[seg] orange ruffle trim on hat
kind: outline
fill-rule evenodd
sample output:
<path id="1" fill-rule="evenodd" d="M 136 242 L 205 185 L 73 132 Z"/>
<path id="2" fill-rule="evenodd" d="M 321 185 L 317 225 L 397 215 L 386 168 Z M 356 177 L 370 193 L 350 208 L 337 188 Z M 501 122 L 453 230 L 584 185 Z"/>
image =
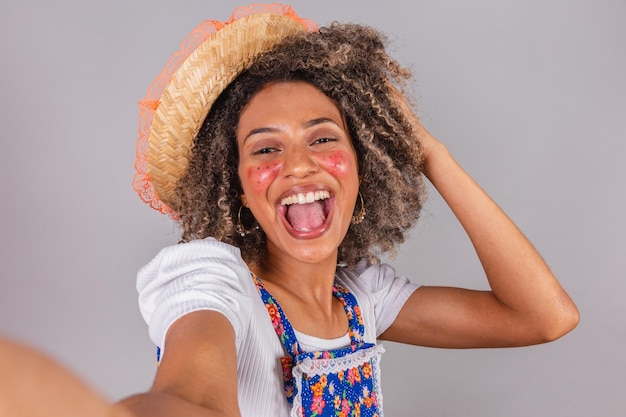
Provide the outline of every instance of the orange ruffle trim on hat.
<path id="1" fill-rule="evenodd" d="M 180 50 L 172 55 L 160 73 L 149 87 L 145 98 L 139 101 L 140 110 L 138 131 L 139 135 L 136 144 L 135 174 L 132 185 L 134 189 L 142 200 L 154 209 L 164 214 L 168 214 L 175 218 L 176 216 L 169 207 L 159 199 L 152 185 L 147 168 L 148 141 L 150 133 L 151 124 L 162 94 L 173 75 L 192 52 L 210 36 L 237 19 L 256 14 L 269 13 L 279 14 L 290 17 L 299 22 L 310 31 L 317 31 L 317 25 L 311 20 L 299 17 L 290 5 L 276 4 L 255 4 L 247 6 L 241 6 L 235 9 L 228 21 L 207 20 L 200 23 L 181 43 Z"/>

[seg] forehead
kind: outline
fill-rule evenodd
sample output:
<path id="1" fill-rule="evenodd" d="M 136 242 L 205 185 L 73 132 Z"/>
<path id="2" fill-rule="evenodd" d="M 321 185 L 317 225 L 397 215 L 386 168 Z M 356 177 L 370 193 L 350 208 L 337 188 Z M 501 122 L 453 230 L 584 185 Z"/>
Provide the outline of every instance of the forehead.
<path id="1" fill-rule="evenodd" d="M 331 119 L 341 126 L 344 125 L 343 113 L 335 102 L 312 84 L 302 81 L 286 81 L 271 83 L 265 86 L 251 98 L 249 102 L 242 110 L 240 117 L 240 126 L 252 123 L 271 123 L 283 119 L 290 119 L 294 121 L 304 121 L 321 117 L 326 117 Z"/>

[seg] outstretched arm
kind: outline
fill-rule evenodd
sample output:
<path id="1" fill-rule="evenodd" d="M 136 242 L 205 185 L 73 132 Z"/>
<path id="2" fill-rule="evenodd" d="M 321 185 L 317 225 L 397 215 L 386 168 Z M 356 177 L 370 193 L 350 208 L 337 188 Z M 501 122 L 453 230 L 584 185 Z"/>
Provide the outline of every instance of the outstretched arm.
<path id="1" fill-rule="evenodd" d="M 0 337 L 0 416 L 15 416 L 34 417 L 38 416 L 63 417 L 79 416 L 100 417 L 182 416 L 191 417 L 239 417 L 237 394 L 236 353 L 233 329 L 227 319 L 219 313 L 211 311 L 198 311 L 182 317 L 173 324 L 167 336 L 168 351 L 162 360 L 153 387 L 149 392 L 132 396 L 114 404 L 109 403 L 98 393 L 61 365 L 34 349 Z"/>
<path id="2" fill-rule="evenodd" d="M 424 152 L 424 173 L 447 203 L 469 236 L 488 279 L 492 291 L 481 291 L 444 287 L 422 287 L 415 291 L 404 306 L 395 322 L 380 338 L 425 346 L 458 348 L 519 346 L 541 343 L 557 339 L 574 328 L 579 320 L 577 308 L 530 242 L 500 208 L 458 164 L 445 146 L 431 135 L 415 118 L 413 128 L 418 129 Z"/>
<path id="3" fill-rule="evenodd" d="M 35 417 L 41 416 L 58 417 L 88 416 L 93 417 L 133 417 L 125 408 L 107 403 L 104 398 L 68 370 L 50 358 L 40 352 L 11 340 L 0 338 L 0 416 L 12 416 Z"/>
<path id="4" fill-rule="evenodd" d="M 237 397 L 237 370 L 235 340 L 234 332 L 229 321 L 219 313 L 207 310 L 189 313 L 173 323 L 166 337 L 167 350 L 162 359 L 152 388 L 149 392 L 132 396 L 124 400 L 120 403 L 137 417 L 179 416 L 194 417 L 236 417 L 240 415 Z"/>

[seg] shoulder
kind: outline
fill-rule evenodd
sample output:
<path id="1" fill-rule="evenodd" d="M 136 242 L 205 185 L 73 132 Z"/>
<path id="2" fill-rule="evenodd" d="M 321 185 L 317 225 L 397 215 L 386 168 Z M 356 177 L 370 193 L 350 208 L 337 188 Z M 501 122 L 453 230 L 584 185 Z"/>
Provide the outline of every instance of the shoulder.
<path id="1" fill-rule="evenodd" d="M 140 293 L 156 285 L 160 285 L 183 278 L 190 279 L 195 276 L 204 276 L 211 275 L 217 278 L 228 279 L 236 281 L 248 276 L 249 270 L 242 258 L 238 248 L 218 241 L 212 238 L 196 240 L 171 246 L 161 249 L 155 257 L 138 271 L 137 278 L 137 288 Z"/>
<path id="2" fill-rule="evenodd" d="M 160 250 L 156 256 L 139 271 L 140 276 L 149 274 L 153 272 L 173 267 L 187 265 L 194 262 L 212 262 L 218 264 L 231 264 L 235 266 L 245 266 L 239 248 L 219 241 L 213 238 L 195 240 L 166 247 Z"/>
<path id="3" fill-rule="evenodd" d="M 377 336 L 383 333 L 394 321 L 402 307 L 409 297 L 419 286 L 403 276 L 398 276 L 394 267 L 386 263 L 382 263 L 377 260 L 372 261 L 365 259 L 350 267 L 338 265 L 336 279 L 338 283 L 353 292 L 360 304 L 365 304 L 373 309 Z"/>
<path id="4" fill-rule="evenodd" d="M 382 263 L 377 259 L 371 259 L 364 258 L 356 264 L 352 266 L 338 265 L 336 275 L 338 281 L 349 287 L 354 288 L 368 292 L 376 292 L 391 284 L 396 278 L 396 271 L 390 264 Z"/>
<path id="5" fill-rule="evenodd" d="M 248 268 L 241 256 L 239 249 L 211 238 L 179 244 L 164 248 L 147 264 L 138 271 L 137 278 L 137 288 L 139 295 L 139 305 L 142 315 L 149 326 L 151 338 L 158 345 L 162 345 L 165 334 L 172 323 L 183 315 L 200 310 L 211 310 L 220 312 L 227 317 L 233 326 L 239 341 L 241 337 L 241 329 L 245 328 L 251 316 L 250 299 L 255 290 Z"/>

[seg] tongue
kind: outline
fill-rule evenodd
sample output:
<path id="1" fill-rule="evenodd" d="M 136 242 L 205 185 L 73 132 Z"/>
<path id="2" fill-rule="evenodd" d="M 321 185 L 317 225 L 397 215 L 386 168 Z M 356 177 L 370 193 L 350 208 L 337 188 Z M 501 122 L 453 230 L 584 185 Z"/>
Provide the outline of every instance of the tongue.
<path id="1" fill-rule="evenodd" d="M 286 214 L 286 218 L 294 229 L 298 231 L 311 231 L 321 226 L 326 219 L 324 212 L 324 204 L 320 201 L 316 201 L 312 203 L 302 204 L 293 204 L 289 206 Z"/>

